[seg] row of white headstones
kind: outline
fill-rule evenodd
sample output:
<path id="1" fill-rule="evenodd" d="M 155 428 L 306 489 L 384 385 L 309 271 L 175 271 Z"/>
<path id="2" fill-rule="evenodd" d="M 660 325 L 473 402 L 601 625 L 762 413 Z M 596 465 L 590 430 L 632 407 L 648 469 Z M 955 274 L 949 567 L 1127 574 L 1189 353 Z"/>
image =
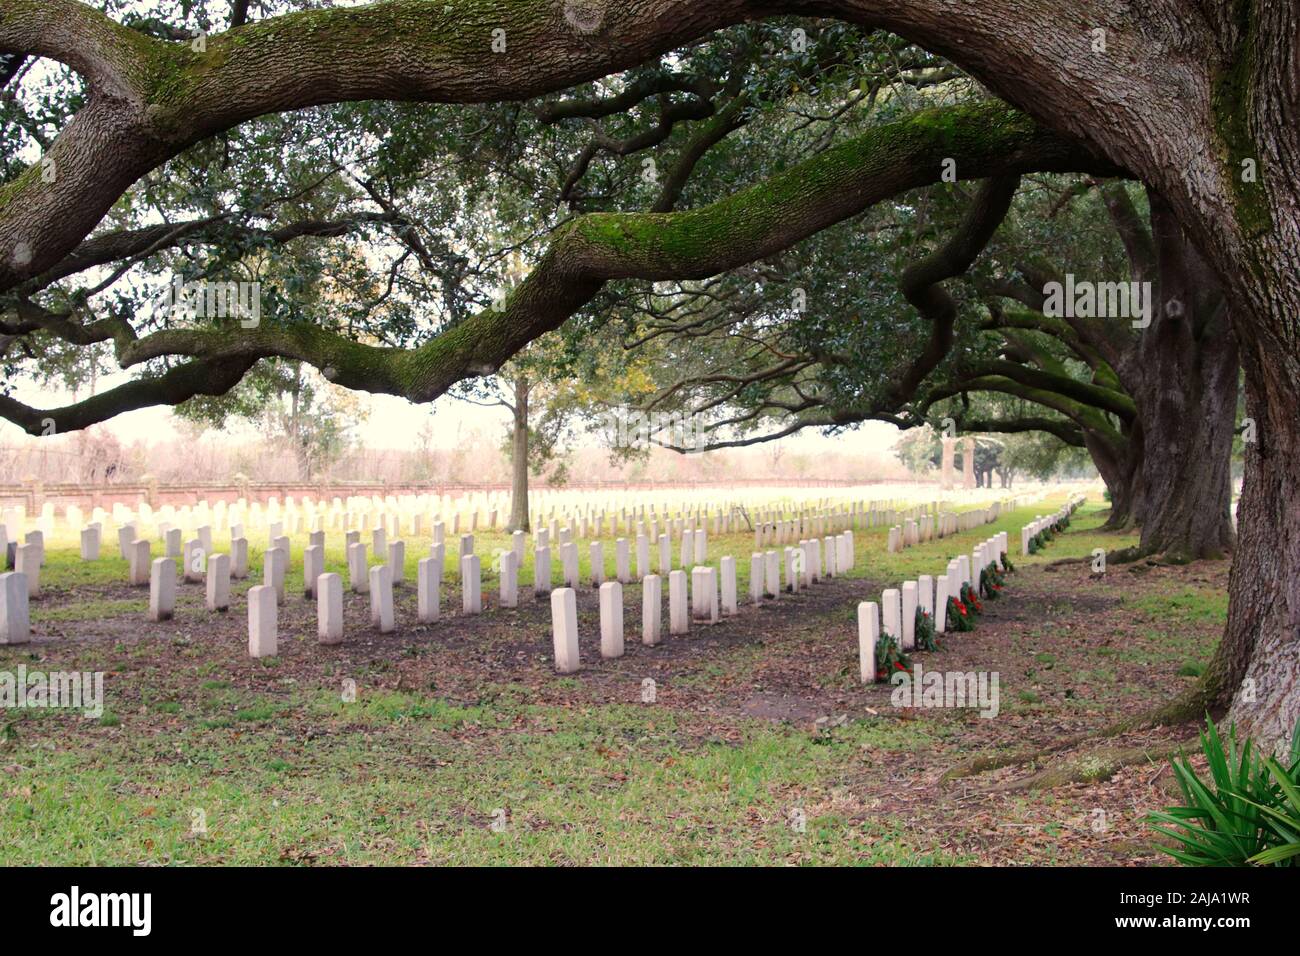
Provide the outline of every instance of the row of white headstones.
<path id="1" fill-rule="evenodd" d="M 1037 516 L 1034 521 L 1021 528 L 1021 555 L 1028 555 L 1030 551 L 1030 541 L 1039 533 L 1055 525 L 1070 516 L 1085 499 L 1085 496 L 1079 495 L 1070 497 L 1066 505 L 1053 514 Z"/>
<path id="2" fill-rule="evenodd" d="M 976 546 L 970 555 L 964 554 L 950 560 L 944 573 L 937 576 L 921 575 L 914 581 L 903 582 L 901 587 L 883 590 L 880 603 L 866 600 L 859 603 L 857 617 L 861 682 L 873 683 L 878 675 L 877 646 L 882 632 L 894 640 L 902 652 L 914 651 L 916 644 L 915 628 L 918 609 L 930 617 L 937 635 L 947 631 L 947 606 L 950 598 L 960 599 L 964 586 L 978 587 L 984 569 L 992 565 L 1003 568 L 1001 558 L 1006 549 L 1007 533 L 1001 532 Z"/>
<path id="3" fill-rule="evenodd" d="M 300 503 L 288 497 L 283 506 L 273 497 L 266 505 L 241 498 L 231 504 L 219 499 L 213 506 L 204 500 L 192 507 L 165 505 L 156 510 L 142 502 L 135 513 L 119 502 L 110 511 L 96 507 L 88 524 L 81 508 L 72 504 L 65 509 L 67 527 L 157 526 L 161 538 L 170 527 L 222 529 L 245 525 L 262 529 L 278 523 L 289 534 L 320 530 L 367 530 L 382 527 L 396 538 L 405 530 L 419 538 L 426 529 L 449 523 L 452 535 L 499 528 L 497 509 L 488 510 L 481 522 L 478 509 L 450 511 L 451 499 L 434 495 L 405 495 L 400 497 L 334 498 L 332 505 L 306 498 Z M 757 547 L 792 527 L 802 536 L 820 535 L 852 527 L 876 527 L 939 512 L 938 500 L 928 506 L 890 501 L 834 502 L 824 498 L 756 507 L 752 522 L 740 501 L 687 504 L 662 502 L 658 513 L 654 503 L 625 506 L 588 504 L 538 510 L 532 520 L 533 527 L 549 527 L 553 538 L 563 526 L 579 538 L 599 537 L 607 525 L 612 535 L 662 524 L 669 530 L 708 525 L 715 534 L 738 532 L 743 524 L 754 527 Z M 24 508 L 9 508 L 0 514 L 0 532 L 27 523 Z M 56 517 L 52 503 L 42 506 L 36 526 L 48 536 L 54 533 Z"/>
<path id="4" fill-rule="evenodd" d="M 1008 534 L 1002 532 L 977 546 L 969 557 L 962 555 L 950 561 L 945 573 L 936 579 L 924 574 L 915 581 L 903 582 L 901 589 L 885 589 L 880 603 L 865 601 L 858 604 L 858 631 L 861 682 L 868 683 L 875 681 L 878 675 L 877 648 L 883 623 L 884 633 L 895 641 L 904 653 L 915 649 L 915 623 L 918 608 L 931 617 L 936 634 L 946 633 L 947 604 L 950 598 L 961 599 L 962 589 L 968 584 L 977 594 L 984 569 L 991 566 L 1006 571 L 1003 558 L 1008 552 Z M 1070 516 L 1084 500 L 1084 496 L 1072 496 L 1064 507 L 1052 515 L 1040 516 L 1021 530 L 1022 554 L 1029 554 L 1028 541 L 1039 532 Z M 891 551 L 894 542 L 891 532 Z"/>
<path id="5" fill-rule="evenodd" d="M 206 606 L 220 612 L 230 608 L 230 579 L 248 576 L 247 540 L 233 536 L 231 555 L 211 554 L 211 529 L 205 528 L 182 549 L 179 528 L 163 529 L 168 556 L 151 560 L 151 542 L 134 537 L 134 525 L 119 528 L 119 549 L 128 561 L 130 584 L 150 586 L 149 618 L 164 621 L 174 614 L 177 578 L 175 557 L 182 556 L 185 581 L 206 581 Z M 384 527 L 372 532 L 376 553 L 387 552 L 388 564 L 368 568 L 358 531 L 347 532 L 349 583 L 354 592 L 371 594 L 371 624 L 383 633 L 394 629 L 392 587 L 404 578 L 405 542 L 387 542 Z M 264 558 L 264 584 L 249 590 L 249 653 L 256 658 L 276 653 L 276 608 L 285 601 L 285 576 L 291 544 L 277 523 L 271 523 L 272 540 Z M 39 593 L 39 573 L 45 556 L 42 532 L 32 531 L 17 549 L 15 573 L 0 576 L 0 643 L 22 643 L 30 638 L 28 599 Z M 323 644 L 343 641 L 342 581 L 339 575 L 324 573 L 324 531 L 315 531 L 303 555 L 306 596 L 318 600 L 319 638 Z M 552 598 L 558 670 L 576 669 L 576 597 L 579 555 L 569 529 L 561 530 L 559 547 L 566 588 Z M 604 582 L 603 544 L 591 542 L 593 583 L 601 588 L 602 654 L 611 658 L 622 654 L 622 586 L 630 577 L 628 541 L 617 539 L 617 581 Z M 737 614 L 735 562 L 724 556 L 718 570 L 696 564 L 691 576 L 696 619 L 717 620 L 719 579 L 723 613 Z M 417 612 L 421 624 L 438 620 L 445 543 L 438 539 L 418 565 Z M 661 578 L 649 572 L 649 541 L 647 535 L 637 535 L 637 572 L 644 586 L 643 642 L 657 644 L 660 633 Z M 822 540 L 814 538 L 784 549 L 788 590 L 822 579 Z M 476 614 L 482 611 L 480 558 L 473 554 L 473 534 L 460 540 L 463 614 Z M 516 607 L 525 535 L 515 531 L 511 549 L 498 554 L 501 606 Z M 770 551 L 751 556 L 751 595 L 754 601 L 779 595 L 781 554 Z M 854 551 L 851 529 L 825 538 L 827 577 L 852 568 Z M 922 520 L 924 538 L 933 526 L 943 534 L 996 518 L 998 507 L 959 514 L 942 513 L 935 524 Z M 670 572 L 670 633 L 686 633 L 686 574 L 682 570 Z M 537 532 L 534 594 L 550 591 L 551 563 L 548 530 Z M 704 528 L 681 528 L 681 565 L 704 561 L 708 542 Z M 98 559 L 100 528 L 94 523 L 82 531 L 82 559 Z M 665 533 L 658 540 L 660 569 L 671 568 L 671 540 Z M 909 529 L 891 528 L 891 541 L 897 536 L 906 545 L 923 539 Z M 575 603 L 570 616 L 567 601 Z"/>

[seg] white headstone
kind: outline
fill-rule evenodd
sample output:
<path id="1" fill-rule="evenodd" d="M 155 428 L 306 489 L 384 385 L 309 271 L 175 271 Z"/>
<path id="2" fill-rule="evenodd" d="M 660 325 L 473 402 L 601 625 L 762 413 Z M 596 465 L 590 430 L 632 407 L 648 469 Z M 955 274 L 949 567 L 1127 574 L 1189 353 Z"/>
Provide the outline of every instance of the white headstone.
<path id="1" fill-rule="evenodd" d="M 439 620 L 440 608 L 440 591 L 443 565 L 441 560 L 430 557 L 421 559 L 418 563 L 417 582 L 417 615 L 419 623 L 431 623 Z"/>
<path id="2" fill-rule="evenodd" d="M 156 622 L 170 619 L 174 612 L 176 587 L 176 561 L 165 557 L 153 560 L 150 569 L 150 585 L 149 620 Z"/>
<path id="3" fill-rule="evenodd" d="M 553 625 L 553 642 L 557 672 L 562 673 L 575 673 L 580 667 L 576 604 L 576 592 L 568 587 L 555 590 L 551 595 L 551 602 Z"/>
<path id="4" fill-rule="evenodd" d="M 675 635 L 685 634 L 689 631 L 687 596 L 687 580 L 685 571 L 679 569 L 669 572 L 669 602 L 670 634 Z"/>
<path id="5" fill-rule="evenodd" d="M 535 549 L 534 564 L 534 596 L 537 597 L 551 592 L 553 571 L 552 566 L 551 552 L 549 546 L 542 546 Z"/>
<path id="6" fill-rule="evenodd" d="M 631 569 L 629 543 L 626 538 L 617 538 L 616 543 L 616 578 L 619 583 L 628 583 L 631 579 Z"/>
<path id="7" fill-rule="evenodd" d="M 601 654 L 603 658 L 616 658 L 624 655 L 624 629 L 622 584 L 616 581 L 602 583 L 599 592 L 600 624 L 601 630 Z"/>
<path id="8" fill-rule="evenodd" d="M 500 567 L 499 600 L 502 607 L 515 608 L 518 604 L 518 557 L 514 549 L 500 553 Z"/>
<path id="9" fill-rule="evenodd" d="M 231 570 L 233 578 L 242 580 L 248 577 L 248 543 L 246 538 L 240 536 L 232 538 L 231 544 Z"/>
<path id="10" fill-rule="evenodd" d="M 580 586 L 579 556 L 576 543 L 571 541 L 560 544 L 560 553 L 563 579 L 566 587 L 577 590 Z"/>
<path id="11" fill-rule="evenodd" d="M 287 552 L 276 547 L 267 550 L 264 554 L 263 562 L 264 574 L 263 584 L 274 588 L 279 604 L 285 604 L 286 594 Z"/>
<path id="12" fill-rule="evenodd" d="M 0 644 L 16 644 L 27 643 L 30 639 L 30 619 L 28 586 L 26 578 L 22 572 L 0 572 Z"/>
<path id="13" fill-rule="evenodd" d="M 275 656 L 277 651 L 277 596 L 274 588 L 264 585 L 259 585 L 251 588 L 248 593 L 249 655 L 255 658 Z"/>
<path id="14" fill-rule="evenodd" d="M 352 591 L 359 594 L 367 593 L 369 588 L 366 553 L 366 546 L 358 542 L 347 546 L 347 561 L 349 576 L 349 584 Z"/>
<path id="15" fill-rule="evenodd" d="M 948 596 L 948 580 L 946 576 L 940 576 L 936 585 L 934 621 L 936 634 L 946 633 L 946 619 Z"/>
<path id="16" fill-rule="evenodd" d="M 304 586 L 304 596 L 309 599 L 316 597 L 316 588 L 320 577 L 324 572 L 324 548 L 318 545 L 309 545 L 303 552 Z"/>
<path id="17" fill-rule="evenodd" d="M 27 595 L 29 599 L 39 596 L 40 588 L 40 555 L 32 545 L 24 544 L 18 544 L 15 550 L 15 572 L 22 576 L 27 588 Z"/>
<path id="18" fill-rule="evenodd" d="M 900 594 L 899 589 L 886 589 L 882 595 L 882 622 L 883 632 L 894 639 L 901 649 L 902 644 Z"/>
<path id="19" fill-rule="evenodd" d="M 100 530 L 97 526 L 86 527 L 81 532 L 81 560 L 93 561 L 99 559 L 101 535 Z"/>
<path id="20" fill-rule="evenodd" d="M 393 630 L 395 621 L 394 613 L 391 568 L 387 564 L 375 566 L 369 569 L 370 623 L 382 633 L 387 633 Z"/>
<path id="21" fill-rule="evenodd" d="M 722 613 L 729 616 L 738 615 L 737 577 L 735 559 L 730 556 L 723 556 L 720 561 L 721 583 L 721 595 Z"/>
<path id="22" fill-rule="evenodd" d="M 391 571 L 393 585 L 396 586 L 403 583 L 405 579 L 405 542 L 398 540 L 389 543 L 387 552 L 388 558 L 388 565 Z"/>
<path id="23" fill-rule="evenodd" d="M 183 580 L 189 583 L 198 583 L 205 580 L 206 575 L 207 553 L 198 538 L 190 540 L 186 545 L 183 560 Z"/>
<path id="24" fill-rule="evenodd" d="M 478 614 L 482 612 L 481 580 L 481 566 L 479 557 L 473 553 L 462 555 L 461 560 L 462 592 L 462 609 L 464 614 Z"/>
<path id="25" fill-rule="evenodd" d="M 208 609 L 214 611 L 227 611 L 230 604 L 231 582 L 231 567 L 230 556 L 223 554 L 212 554 L 207 562 L 205 593 L 205 604 Z M 173 569 L 172 575 L 174 584 L 175 568 L 174 559 L 166 558 Z"/>
<path id="26" fill-rule="evenodd" d="M 334 573 L 323 573 L 318 576 L 316 583 L 316 591 L 318 622 L 318 641 L 322 644 L 337 644 L 343 641 L 343 592 L 341 575 Z"/>
<path id="27" fill-rule="evenodd" d="M 691 617 L 697 622 L 710 622 L 712 618 L 710 600 L 708 574 L 712 569 L 705 566 L 696 566 L 691 569 L 690 581 L 691 595 Z"/>
<path id="28" fill-rule="evenodd" d="M 646 575 L 650 573 L 649 552 L 649 538 L 644 534 L 638 534 L 636 537 L 636 574 L 639 579 L 644 579 Z"/>
<path id="29" fill-rule="evenodd" d="M 643 644 L 654 647 L 659 641 L 661 636 L 662 596 L 661 577 L 656 574 L 646 574 L 642 580 L 642 604 Z"/>
<path id="30" fill-rule="evenodd" d="M 860 681 L 865 684 L 874 683 L 877 676 L 877 666 L 875 656 L 876 646 L 879 635 L 879 620 L 878 607 L 875 602 L 860 602 L 858 606 L 858 629 L 860 664 Z"/>
<path id="31" fill-rule="evenodd" d="M 911 651 L 915 646 L 915 620 L 918 603 L 918 593 L 917 582 L 913 581 L 903 583 L 901 597 L 902 631 L 903 636 L 901 646 L 902 651 Z"/>
<path id="32" fill-rule="evenodd" d="M 136 535 L 134 525 L 130 524 L 126 524 L 118 529 L 118 539 L 120 556 L 125 560 L 130 560 L 130 545 L 136 539 Z"/>
<path id="33" fill-rule="evenodd" d="M 135 587 L 147 586 L 150 582 L 151 564 L 151 546 L 148 540 L 137 539 L 129 545 L 129 585 Z"/>

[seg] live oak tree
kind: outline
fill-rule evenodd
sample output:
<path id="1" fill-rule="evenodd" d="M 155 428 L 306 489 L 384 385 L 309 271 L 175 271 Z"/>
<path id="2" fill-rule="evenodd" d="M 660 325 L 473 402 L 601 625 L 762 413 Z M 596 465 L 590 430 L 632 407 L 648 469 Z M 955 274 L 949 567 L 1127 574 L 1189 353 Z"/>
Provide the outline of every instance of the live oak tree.
<path id="1" fill-rule="evenodd" d="M 846 228 L 825 231 L 782 260 L 765 262 L 761 296 L 753 292 L 757 277 L 738 270 L 702 288 L 682 292 L 642 322 L 640 343 L 670 334 L 682 339 L 681 359 L 663 365 L 661 390 L 650 401 L 712 415 L 710 448 L 764 441 L 802 427 L 840 428 L 872 417 L 907 427 L 924 421 L 972 432 L 1045 431 L 1066 444 L 1087 449 L 1111 491 L 1110 528 L 1142 528 L 1141 545 L 1112 559 L 1159 554 L 1172 561 L 1220 556 L 1232 548 L 1230 460 L 1239 391 L 1236 349 L 1217 282 L 1155 199 L 1150 213 L 1118 182 L 1037 176 L 1022 185 L 1008 213 L 966 270 L 946 283 L 949 312 L 932 311 L 933 328 L 914 329 L 911 304 L 889 285 L 959 232 L 949 195 L 913 193 L 877 207 Z M 901 387 L 899 345 L 905 352 L 942 357 Z M 971 409 L 970 396 L 984 392 L 1023 400 L 992 415 L 988 401 Z M 1140 316 L 1135 311 L 1154 302 L 1178 302 L 1182 311 Z M 959 316 L 942 351 L 927 347 L 951 315 Z M 1068 309 L 1052 308 L 1047 292 L 1053 286 L 1069 293 Z M 789 304 L 797 295 L 809 314 Z M 1075 275 L 1082 298 L 1076 315 Z"/>
<path id="2" fill-rule="evenodd" d="M 1141 544 L 1128 557 L 1156 554 L 1178 561 L 1220 556 L 1233 548 L 1230 460 L 1237 414 L 1239 365 L 1224 298 L 1216 280 L 1157 195 L 1150 196 L 1149 211 L 1140 211 L 1123 185 L 1082 182 L 1053 204 L 1049 229 L 1027 231 L 1016 243 L 995 243 L 996 269 L 973 279 L 990 313 L 981 326 L 996 344 L 995 353 L 965 358 L 919 402 L 922 411 L 946 396 L 984 388 L 1029 400 L 1060 413 L 1074 426 L 1072 435 L 1058 428 L 1056 433 L 1088 448 L 1113 497 L 1110 528 L 1141 527 Z M 1087 219 L 1058 212 L 1077 190 L 1087 190 L 1115 226 L 1113 243 L 1122 250 L 1121 265 L 1078 258 L 1090 235 L 1106 237 L 1110 229 L 1084 228 Z M 1016 431 L 1028 421 L 971 417 L 957 409 L 954 420 L 970 430 Z M 1123 314 L 1105 314 L 1129 293 L 1140 299 L 1149 287 L 1149 315 L 1133 302 Z M 1077 280 L 1083 299 L 1058 302 Z"/>
<path id="3" fill-rule="evenodd" d="M 623 4 L 398 0 L 366 7 L 317 10 L 256 21 L 208 38 L 203 49 L 148 37 L 72 0 L 0 1 L 0 54 L 49 57 L 76 69 L 90 88 L 82 106 L 38 162 L 6 183 L 0 196 L 0 289 L 12 293 L 68 258 L 134 181 L 192 145 L 257 116 L 332 102 L 381 98 L 452 102 L 526 99 L 633 66 L 740 21 L 785 13 L 826 16 L 895 33 L 958 64 L 1016 109 L 958 110 L 900 120 L 719 202 L 674 213 L 596 213 L 567 223 L 503 309 L 479 312 L 415 349 L 395 349 L 344 340 L 305 325 L 256 330 L 164 329 L 137 338 L 118 323 L 84 327 L 77 318 L 29 314 L 17 321 L 111 343 L 126 368 L 168 355 L 184 360 L 170 371 L 88 406 L 40 411 L 6 400 L 0 413 L 35 432 L 44 416 L 73 429 L 141 404 L 174 401 L 205 389 L 224 391 L 257 359 L 278 354 L 336 370 L 340 384 L 427 400 L 462 378 L 494 369 L 532 338 L 559 325 L 612 279 L 698 279 L 769 255 L 906 187 L 934 181 L 947 158 L 965 179 L 1017 172 L 1036 151 L 1039 169 L 1078 168 L 1081 152 L 1125 169 L 1159 195 L 1221 284 L 1245 373 L 1246 409 L 1257 439 L 1249 445 L 1221 674 L 1206 703 L 1227 703 L 1242 729 L 1271 744 L 1287 737 L 1300 711 L 1300 433 L 1294 406 L 1300 379 L 1300 270 L 1295 252 L 1300 235 L 1299 125 L 1300 75 L 1292 50 L 1300 13 L 1290 0 L 1249 0 L 1213 5 L 1183 0 L 1154 0 L 1139 7 L 1122 0 L 1001 0 L 955 5 L 945 0 L 821 0 L 817 3 L 728 0 L 703 5 L 651 0 Z"/>

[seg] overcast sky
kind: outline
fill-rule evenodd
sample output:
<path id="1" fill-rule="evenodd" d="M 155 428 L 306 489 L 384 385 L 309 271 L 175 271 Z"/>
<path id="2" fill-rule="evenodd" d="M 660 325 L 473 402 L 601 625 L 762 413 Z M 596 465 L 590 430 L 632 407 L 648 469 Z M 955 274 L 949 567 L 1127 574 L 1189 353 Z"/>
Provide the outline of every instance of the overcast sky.
<path id="1" fill-rule="evenodd" d="M 357 393 L 371 411 L 361 435 L 365 446 L 372 449 L 403 449 L 412 447 L 412 438 L 433 415 L 437 427 L 432 445 L 438 448 L 452 448 L 468 434 L 500 435 L 510 419 L 505 409 L 483 407 L 445 396 L 430 405 L 418 405 L 394 396 Z M 792 451 L 813 453 L 819 450 L 860 453 L 874 458 L 887 457 L 899 433 L 893 425 L 870 421 L 856 431 L 831 438 L 811 431 L 781 440 L 783 446 Z M 155 443 L 171 441 L 179 436 L 170 407 L 158 406 L 122 414 L 104 424 L 124 443 Z M 13 394 L 18 400 L 38 408 L 57 407 L 77 399 L 70 392 L 38 387 L 29 381 L 17 382 Z M 251 426 L 229 428 L 224 434 L 208 432 L 208 440 L 240 442 L 256 434 Z M 21 428 L 0 419 L 0 437 L 11 442 L 24 437 Z M 127 373 L 100 378 L 98 392 L 130 379 Z M 597 436 L 583 436 L 575 443 L 579 446 L 598 444 Z"/>

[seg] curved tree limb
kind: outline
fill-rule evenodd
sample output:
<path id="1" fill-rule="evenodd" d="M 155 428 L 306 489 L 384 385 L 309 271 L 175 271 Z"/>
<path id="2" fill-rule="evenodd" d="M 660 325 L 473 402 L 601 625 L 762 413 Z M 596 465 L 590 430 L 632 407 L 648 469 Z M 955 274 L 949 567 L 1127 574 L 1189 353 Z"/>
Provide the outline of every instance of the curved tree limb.
<path id="1" fill-rule="evenodd" d="M 160 375 L 136 379 L 66 406 L 45 410 L 39 410 L 0 394 L 0 416 L 18 425 L 31 435 L 45 436 L 84 428 L 125 412 L 157 405 L 175 405 L 197 395 L 221 395 L 236 385 L 256 362 L 256 358 L 241 358 L 189 362 L 171 369 Z"/>
<path id="2" fill-rule="evenodd" d="M 0 0 L 0 54 L 42 55 L 68 62 L 90 78 L 94 94 L 49 150 L 61 170 L 56 183 L 42 183 L 35 166 L 0 189 L 0 292 L 49 268 L 85 238 L 120 195 L 142 175 L 199 140 L 260 115 L 329 103 L 373 99 L 444 102 L 521 101 L 645 63 L 723 27 L 780 13 L 834 16 L 865 27 L 887 29 L 961 65 L 1013 104 L 1023 105 L 1066 135 L 1128 157 L 1128 166 L 1181 197 L 1175 173 L 1203 155 L 1208 144 L 1189 137 L 1184 156 L 1146 149 L 1140 110 L 1106 111 L 1123 99 L 1179 105 L 1203 75 L 1180 64 L 1213 59 L 1221 52 L 1201 32 L 1179 34 L 1186 45 L 1177 70 L 1151 71 L 1149 33 L 1117 28 L 1135 14 L 1118 0 L 1061 0 L 1051 5 L 1028 5 L 1020 0 L 992 0 L 955 7 L 947 0 L 714 0 L 707 4 L 638 0 L 605 6 L 589 21 L 554 0 L 489 5 L 478 0 L 384 0 L 367 6 L 305 10 L 259 20 L 206 39 L 204 49 L 151 39 L 74 0 Z M 1087 36 L 1074 21 L 1115 25 L 1104 70 L 1087 63 L 1062 70 L 1062 51 L 1075 45 L 1086 56 Z M 1152 15 L 1152 31 L 1168 33 L 1167 13 Z M 1051 105 L 1063 100 L 1079 106 L 1063 112 Z"/>
<path id="3" fill-rule="evenodd" d="M 441 332 L 415 350 L 391 349 L 359 343 L 320 327 L 305 324 L 245 329 L 234 323 L 211 329 L 166 329 L 124 344 L 117 354 L 123 368 L 168 355 L 210 359 L 259 358 L 276 355 L 308 362 L 345 387 L 404 396 L 414 401 L 430 401 L 464 378 L 491 373 L 532 339 L 559 326 L 612 279 L 701 279 L 773 254 L 888 197 L 939 180 L 943 159 L 956 152 L 963 157 L 961 173 L 974 177 L 1013 175 L 1029 170 L 1094 169 L 1099 161 L 998 102 L 988 102 L 924 111 L 878 127 L 823 152 L 755 186 L 698 209 L 668 213 L 600 213 L 581 216 L 562 227 L 532 273 L 515 290 L 501 310 L 487 309 Z M 913 293 L 929 302 L 919 280 L 941 272 L 928 264 L 913 278 Z M 949 266 L 961 265 L 965 256 L 955 256 Z M 933 359 L 928 349 L 921 361 Z"/>

